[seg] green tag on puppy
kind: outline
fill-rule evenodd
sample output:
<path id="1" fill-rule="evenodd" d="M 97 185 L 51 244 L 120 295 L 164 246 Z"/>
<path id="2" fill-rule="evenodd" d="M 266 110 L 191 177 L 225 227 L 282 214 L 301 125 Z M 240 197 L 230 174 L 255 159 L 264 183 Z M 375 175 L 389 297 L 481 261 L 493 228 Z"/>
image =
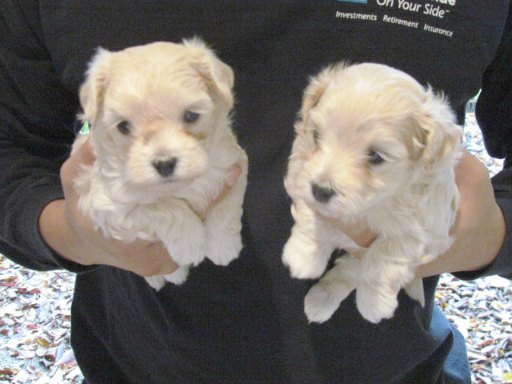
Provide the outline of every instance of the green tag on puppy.
<path id="1" fill-rule="evenodd" d="M 79 132 L 80 135 L 88 135 L 90 132 L 90 126 L 88 121 L 84 121 L 82 126 Z"/>

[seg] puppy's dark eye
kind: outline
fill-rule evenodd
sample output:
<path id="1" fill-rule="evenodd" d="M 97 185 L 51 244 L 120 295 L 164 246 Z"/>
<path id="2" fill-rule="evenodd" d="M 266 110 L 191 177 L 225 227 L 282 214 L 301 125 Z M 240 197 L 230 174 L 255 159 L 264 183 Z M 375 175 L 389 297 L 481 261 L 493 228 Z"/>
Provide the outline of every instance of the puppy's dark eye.
<path id="1" fill-rule="evenodd" d="M 377 151 L 373 150 L 369 150 L 368 153 L 368 160 L 369 164 L 373 165 L 377 165 L 382 163 L 385 161 L 384 159 Z"/>
<path id="2" fill-rule="evenodd" d="M 122 121 L 117 124 L 117 128 L 122 134 L 126 135 L 130 134 L 131 128 L 131 126 L 129 122 L 127 121 Z"/>
<path id="3" fill-rule="evenodd" d="M 183 116 L 184 123 L 185 122 L 189 124 L 196 122 L 199 119 L 200 115 L 198 113 L 186 110 Z"/>

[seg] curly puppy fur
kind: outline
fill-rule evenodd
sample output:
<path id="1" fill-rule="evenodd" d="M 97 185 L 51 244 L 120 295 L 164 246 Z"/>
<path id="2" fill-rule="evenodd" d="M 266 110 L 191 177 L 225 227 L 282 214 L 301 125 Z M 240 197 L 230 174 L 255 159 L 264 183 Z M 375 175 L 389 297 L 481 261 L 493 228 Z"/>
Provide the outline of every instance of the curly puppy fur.
<path id="1" fill-rule="evenodd" d="M 242 246 L 240 231 L 243 199 L 246 185 L 247 159 L 245 152 L 239 147 L 231 128 L 230 113 L 234 103 L 232 91 L 234 75 L 230 67 L 224 63 L 198 37 L 179 44 L 160 42 L 128 48 L 118 52 L 111 52 L 100 48 L 90 64 L 85 81 L 80 90 L 80 98 L 84 113 L 82 118 L 91 124 L 90 136 L 78 138 L 74 145 L 74 151 L 89 138 L 97 159 L 92 166 L 84 166 L 75 182 L 80 208 L 107 237 L 130 242 L 139 239 L 163 242 L 173 259 L 181 266 L 172 274 L 147 278 L 151 286 L 159 290 L 167 281 L 179 284 L 186 280 L 189 266 L 198 264 L 206 257 L 218 265 L 225 265 L 238 256 Z M 227 172 L 235 163 L 242 167 L 241 175 L 226 198 L 209 210 L 209 206 L 222 189 Z"/>
<path id="2" fill-rule="evenodd" d="M 296 134 L 285 182 L 286 189 L 293 201 L 292 211 L 295 221 L 290 237 L 285 246 L 282 258 L 295 278 L 319 278 L 324 272 L 333 249 L 341 247 L 351 254 L 339 258 L 336 263 L 309 292 L 305 299 L 305 311 L 309 321 L 322 322 L 328 320 L 351 291 L 356 290 L 356 304 L 362 316 L 373 323 L 392 317 L 398 304 L 397 295 L 402 287 L 412 297 L 424 305 L 422 279 L 416 279 L 414 273 L 417 266 L 430 261 L 448 249 L 452 242 L 449 231 L 456 219 L 459 198 L 454 177 L 454 168 L 461 152 L 461 129 L 455 124 L 455 116 L 444 97 L 423 86 L 402 71 L 381 64 L 365 63 L 356 65 L 339 64 L 327 68 L 314 78 L 305 91 L 301 113 L 296 125 Z M 335 221 L 369 227 L 378 237 L 367 249 L 360 248 L 335 225 Z"/>

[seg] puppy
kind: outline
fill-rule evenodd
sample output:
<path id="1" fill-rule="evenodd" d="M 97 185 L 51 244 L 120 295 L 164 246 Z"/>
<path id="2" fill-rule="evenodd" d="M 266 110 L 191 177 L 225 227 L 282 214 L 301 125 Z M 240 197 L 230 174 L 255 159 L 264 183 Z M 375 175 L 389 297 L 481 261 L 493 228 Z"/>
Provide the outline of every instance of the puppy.
<path id="1" fill-rule="evenodd" d="M 305 312 L 310 321 L 323 322 L 329 319 L 344 299 L 355 289 L 357 307 L 364 318 L 374 323 L 392 317 L 398 304 L 397 296 L 401 288 L 424 306 L 423 281 L 415 278 L 414 271 L 420 265 L 429 262 L 449 248 L 452 242 L 449 232 L 456 219 L 459 197 L 454 178 L 454 168 L 461 152 L 461 131 L 447 102 L 429 88 L 424 88 L 408 74 L 384 65 L 367 63 L 351 66 L 340 64 L 327 68 L 311 81 L 305 92 L 300 117 L 295 127 L 296 133 L 284 186 L 293 201 L 292 212 L 295 222 L 281 258 L 295 278 L 319 278 L 324 272 L 334 248 L 346 249 L 350 254 L 338 259 L 335 264 L 308 293 L 305 299 Z M 360 248 L 335 225 L 336 221 L 368 227 L 378 236 L 368 248 Z"/>
<path id="2" fill-rule="evenodd" d="M 84 112 L 82 118 L 91 124 L 89 138 L 97 158 L 93 165 L 84 167 L 74 183 L 79 196 L 79 207 L 107 237 L 131 242 L 138 238 L 153 241 L 162 241 L 173 259 L 181 266 L 172 274 L 147 278 L 152 287 L 159 289 L 168 281 L 179 285 L 186 280 L 189 266 L 197 265 L 206 257 L 218 265 L 226 265 L 237 257 L 242 247 L 240 232 L 243 199 L 246 185 L 247 158 L 231 130 L 230 113 L 234 103 L 232 91 L 234 76 L 232 69 L 224 63 L 199 39 L 195 38 L 179 44 L 160 42 L 130 48 L 117 52 L 99 49 L 91 63 L 80 91 L 80 99 Z M 227 172 L 236 163 L 243 169 L 240 176 L 226 198 L 209 210 L 209 206 L 222 189 Z M 86 136 L 75 141 L 74 150 L 85 142 Z"/>

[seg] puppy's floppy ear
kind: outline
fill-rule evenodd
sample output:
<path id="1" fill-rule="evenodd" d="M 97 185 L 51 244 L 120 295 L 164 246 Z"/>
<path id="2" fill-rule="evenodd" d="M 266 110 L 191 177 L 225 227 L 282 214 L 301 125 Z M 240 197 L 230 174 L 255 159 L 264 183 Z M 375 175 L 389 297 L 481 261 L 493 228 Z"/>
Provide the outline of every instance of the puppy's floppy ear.
<path id="1" fill-rule="evenodd" d="M 436 95 L 430 87 L 426 90 L 426 98 L 419 113 L 415 116 L 415 120 L 418 126 L 422 131 L 420 142 L 422 144 L 421 157 L 425 160 L 426 164 L 432 164 L 443 159 L 449 153 L 458 147 L 461 142 L 461 129 L 456 123 L 456 117 L 444 95 Z"/>
<path id="2" fill-rule="evenodd" d="M 311 109 L 312 109 L 317 105 L 328 86 L 333 83 L 336 76 L 337 71 L 342 70 L 345 65 L 345 64 L 328 67 L 323 70 L 316 76 L 311 78 L 309 85 L 306 88 L 303 95 L 302 108 L 301 113 L 303 118 L 305 118 Z"/>
<path id="3" fill-rule="evenodd" d="M 214 92 L 229 108 L 233 107 L 234 100 L 232 91 L 234 84 L 234 73 L 230 66 L 221 61 L 215 54 L 201 39 L 194 37 L 195 38 L 183 40 L 183 45 L 191 49 L 195 56 L 194 67 L 205 81 L 208 89 Z"/>
<path id="4" fill-rule="evenodd" d="M 89 67 L 86 73 L 86 79 L 80 89 L 79 95 L 81 104 L 84 111 L 83 117 L 89 121 L 94 128 L 94 126 L 99 114 L 108 82 L 110 69 L 110 64 L 112 53 L 109 51 L 102 48 L 99 48 L 89 65 Z"/>
<path id="5" fill-rule="evenodd" d="M 328 87 L 339 80 L 344 69 L 348 67 L 349 63 L 341 62 L 341 63 L 327 67 L 321 71 L 318 75 L 311 77 L 310 81 L 303 94 L 302 107 L 299 114 L 299 119 L 302 123 L 296 124 L 296 131 L 298 134 L 309 125 L 309 118 L 311 110 L 317 106 Z"/>

